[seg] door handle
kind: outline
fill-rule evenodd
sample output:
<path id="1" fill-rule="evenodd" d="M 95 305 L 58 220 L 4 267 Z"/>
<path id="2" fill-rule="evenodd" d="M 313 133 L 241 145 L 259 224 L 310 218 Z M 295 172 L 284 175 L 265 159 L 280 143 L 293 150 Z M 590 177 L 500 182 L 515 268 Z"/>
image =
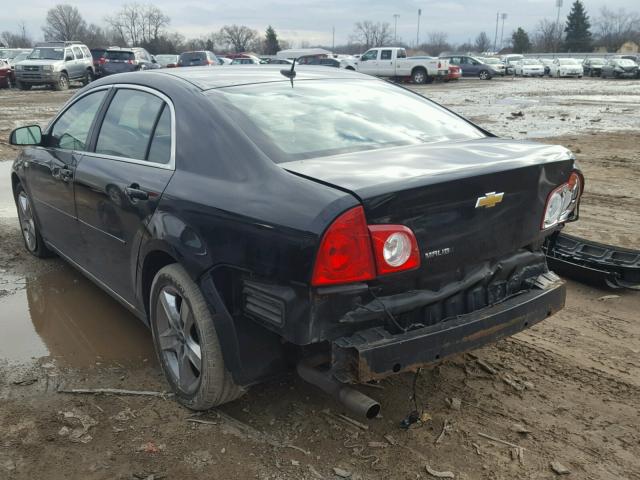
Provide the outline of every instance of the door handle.
<path id="1" fill-rule="evenodd" d="M 125 192 L 128 197 L 132 200 L 148 200 L 149 196 L 148 192 L 144 191 L 145 190 L 140 189 L 138 184 L 135 183 L 125 188 Z"/>
<path id="2" fill-rule="evenodd" d="M 58 167 L 54 167 L 51 172 L 53 178 L 60 180 L 64 182 L 70 182 L 73 178 L 73 170 L 65 167 L 60 168 Z"/>
<path id="3" fill-rule="evenodd" d="M 60 176 L 63 182 L 68 182 L 72 180 L 73 178 L 73 170 L 68 168 L 62 168 L 60 171 Z"/>

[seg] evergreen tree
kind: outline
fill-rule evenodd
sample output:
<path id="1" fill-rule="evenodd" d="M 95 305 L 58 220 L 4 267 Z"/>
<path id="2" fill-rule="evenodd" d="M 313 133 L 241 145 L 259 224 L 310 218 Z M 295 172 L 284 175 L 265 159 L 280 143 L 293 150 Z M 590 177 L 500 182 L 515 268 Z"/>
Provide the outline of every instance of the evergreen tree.
<path id="1" fill-rule="evenodd" d="M 264 53 L 267 55 L 275 55 L 280 49 L 280 47 L 276 32 L 270 24 L 266 31 L 265 40 L 265 44 Z"/>
<path id="2" fill-rule="evenodd" d="M 564 30 L 566 35 L 564 46 L 565 50 L 571 52 L 587 52 L 591 51 L 592 37 L 590 30 L 591 25 L 583 4 L 580 0 L 576 0 L 573 4 L 570 12 L 567 18 L 566 26 Z"/>
<path id="3" fill-rule="evenodd" d="M 516 53 L 524 53 L 528 52 L 531 48 L 531 44 L 528 33 L 521 27 L 517 27 L 519 28 L 513 32 L 512 36 L 513 52 Z"/>

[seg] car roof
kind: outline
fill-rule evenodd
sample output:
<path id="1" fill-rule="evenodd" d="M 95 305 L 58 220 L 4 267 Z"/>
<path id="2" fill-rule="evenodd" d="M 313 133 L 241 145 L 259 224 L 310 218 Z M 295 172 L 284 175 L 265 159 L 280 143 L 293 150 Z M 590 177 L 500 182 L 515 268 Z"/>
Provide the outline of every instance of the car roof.
<path id="1" fill-rule="evenodd" d="M 254 66 L 227 66 L 223 68 L 199 67 L 193 67 L 173 69 L 164 69 L 154 70 L 152 74 L 166 75 L 182 79 L 203 90 L 251 84 L 277 82 L 290 82 L 289 78 L 280 73 L 283 65 L 274 65 L 262 64 Z M 295 65 L 296 76 L 293 81 L 310 80 L 333 79 L 366 79 L 375 80 L 375 77 L 343 69 L 328 69 L 324 67 Z M 126 75 L 135 75 L 134 72 Z"/>

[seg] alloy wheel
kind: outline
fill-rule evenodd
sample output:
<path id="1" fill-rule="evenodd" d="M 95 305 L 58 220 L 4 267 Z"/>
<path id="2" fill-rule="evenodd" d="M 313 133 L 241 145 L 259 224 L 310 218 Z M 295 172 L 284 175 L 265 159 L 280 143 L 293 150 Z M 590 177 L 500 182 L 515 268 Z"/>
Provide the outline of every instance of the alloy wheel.
<path id="1" fill-rule="evenodd" d="M 173 286 L 164 286 L 158 296 L 157 312 L 158 342 L 160 347 L 162 360 L 166 365 L 174 383 L 185 393 L 192 394 L 198 389 L 200 383 L 202 370 L 202 354 L 200 342 L 200 335 L 189 304 Z"/>
<path id="2" fill-rule="evenodd" d="M 21 191 L 18 196 L 18 209 L 20 225 L 27 248 L 32 252 L 36 250 L 37 246 L 36 232 L 36 228 L 32 210 L 29 200 L 25 192 Z"/>
<path id="3" fill-rule="evenodd" d="M 419 84 L 423 84 L 425 81 L 425 74 L 421 71 L 414 73 L 413 78 L 414 83 Z"/>

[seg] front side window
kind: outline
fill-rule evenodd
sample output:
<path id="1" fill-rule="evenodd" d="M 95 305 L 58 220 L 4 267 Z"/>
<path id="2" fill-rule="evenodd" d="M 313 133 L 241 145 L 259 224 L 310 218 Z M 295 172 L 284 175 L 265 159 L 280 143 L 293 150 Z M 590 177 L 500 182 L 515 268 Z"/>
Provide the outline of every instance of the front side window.
<path id="1" fill-rule="evenodd" d="M 377 57 L 378 50 L 371 50 L 362 55 L 361 60 L 366 61 L 371 60 L 375 60 Z"/>
<path id="2" fill-rule="evenodd" d="M 114 96 L 108 108 L 98 135 L 95 152 L 102 154 L 140 160 L 145 160 L 147 156 L 147 151 L 152 134 L 165 103 L 157 96 L 146 92 L 130 89 L 119 89 Z"/>
<path id="3" fill-rule="evenodd" d="M 106 94 L 107 90 L 101 90 L 85 96 L 76 102 L 61 115 L 56 122 L 50 132 L 47 146 L 67 150 L 75 150 L 82 151 L 86 150 L 89 132 L 95 116 Z"/>
<path id="4" fill-rule="evenodd" d="M 316 80 L 294 82 L 293 88 L 286 82 L 230 87 L 207 92 L 213 102 L 228 113 L 236 124 L 276 163 L 337 154 L 342 152 L 372 150 L 386 147 L 483 138 L 484 134 L 474 126 L 417 94 L 377 80 Z"/>

